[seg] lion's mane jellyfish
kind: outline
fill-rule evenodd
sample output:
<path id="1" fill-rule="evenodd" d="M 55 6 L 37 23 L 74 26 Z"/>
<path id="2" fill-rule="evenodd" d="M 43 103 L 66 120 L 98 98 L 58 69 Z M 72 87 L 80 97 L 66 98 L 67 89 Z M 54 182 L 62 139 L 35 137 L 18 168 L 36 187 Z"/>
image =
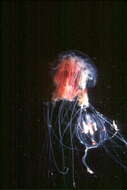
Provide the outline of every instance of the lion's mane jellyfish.
<path id="1" fill-rule="evenodd" d="M 82 162 L 86 169 L 88 173 L 93 174 L 95 172 L 91 169 L 86 161 L 87 155 L 89 150 L 97 148 L 102 147 L 104 148 L 106 152 L 110 152 L 106 146 L 106 142 L 110 142 L 114 145 L 119 144 L 123 146 L 127 145 L 125 138 L 121 134 L 116 122 L 109 119 L 100 113 L 90 104 L 88 94 L 88 89 L 94 87 L 97 81 L 97 68 L 89 57 L 85 54 L 79 51 L 75 50 L 71 50 L 60 53 L 54 63 L 54 74 L 53 78 L 54 86 L 54 90 L 52 96 L 52 101 L 47 103 L 48 109 L 46 117 L 48 129 L 50 145 L 50 154 L 52 157 L 55 167 L 59 173 L 64 175 L 68 173 L 70 167 L 66 161 L 67 154 L 64 153 L 68 150 L 71 151 L 71 157 L 73 181 L 73 186 L 75 186 L 74 167 L 74 151 L 83 151 Z M 122 166 L 126 169 L 126 167 L 117 156 L 115 158 L 115 151 L 111 153 L 112 158 Z M 56 144 L 59 144 L 59 149 L 56 151 L 61 152 L 62 158 L 60 161 L 55 152 Z M 81 150 L 77 144 L 81 144 Z M 60 167 L 58 166 L 63 165 Z"/>

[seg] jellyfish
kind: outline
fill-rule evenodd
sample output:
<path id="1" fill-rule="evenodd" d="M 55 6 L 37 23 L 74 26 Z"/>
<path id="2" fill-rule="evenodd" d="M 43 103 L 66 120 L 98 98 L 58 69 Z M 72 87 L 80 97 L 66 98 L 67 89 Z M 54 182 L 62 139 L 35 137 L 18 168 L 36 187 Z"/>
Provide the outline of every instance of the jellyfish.
<path id="1" fill-rule="evenodd" d="M 87 157 L 89 150 L 95 149 L 100 147 L 104 148 L 106 152 L 110 152 L 111 157 L 124 168 L 126 167 L 116 155 L 115 157 L 115 150 L 111 153 L 107 147 L 106 148 L 106 143 L 109 142 L 114 145 L 122 146 L 127 147 L 127 141 L 125 137 L 121 134 L 120 130 L 117 125 L 115 120 L 112 120 L 105 116 L 95 109 L 95 107 L 90 103 L 88 93 L 89 88 L 92 88 L 96 86 L 98 75 L 97 68 L 89 56 L 82 52 L 77 50 L 68 50 L 70 51 L 65 51 L 59 54 L 54 62 L 53 75 L 54 90 L 52 95 L 52 99 L 50 102 L 46 102 L 47 107 L 46 118 L 48 128 L 50 152 L 55 166 L 58 172 L 63 175 L 67 174 L 69 170 L 69 166 L 66 165 L 66 158 L 65 151 L 67 150 L 71 151 L 71 155 L 73 185 L 75 188 L 74 165 L 74 151 L 83 151 L 82 162 L 87 171 L 91 175 L 95 173 L 92 168 L 91 169 L 87 162 Z M 56 148 L 55 143 L 59 144 L 59 148 L 61 152 L 62 156 L 62 168 L 60 168 L 56 157 L 54 149 Z M 78 144 L 82 145 L 80 148 Z"/>

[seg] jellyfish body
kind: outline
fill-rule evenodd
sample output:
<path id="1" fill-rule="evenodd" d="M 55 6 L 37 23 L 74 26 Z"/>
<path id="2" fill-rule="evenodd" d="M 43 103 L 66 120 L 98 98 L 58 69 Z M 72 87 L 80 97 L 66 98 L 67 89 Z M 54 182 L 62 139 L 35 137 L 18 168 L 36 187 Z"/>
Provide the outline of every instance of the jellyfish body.
<path id="1" fill-rule="evenodd" d="M 97 79 L 97 70 L 91 59 L 85 54 L 84 54 L 79 51 L 68 51 L 60 54 L 57 59 L 56 62 L 57 65 L 55 69 L 55 74 L 53 80 L 55 85 L 55 89 L 53 93 L 53 101 L 56 101 L 65 99 L 71 101 L 73 101 L 76 97 L 80 97 L 79 100 L 79 101 L 83 103 L 83 100 L 86 101 L 86 105 L 88 103 L 87 92 L 87 88 L 90 87 L 94 87 L 96 83 Z"/>
<path id="2" fill-rule="evenodd" d="M 59 54 L 55 62 L 56 66 L 54 70 L 54 76 L 53 80 L 55 85 L 55 89 L 53 93 L 52 100 L 48 105 L 47 119 L 50 142 L 51 151 L 55 166 L 59 173 L 64 175 L 68 173 L 69 168 L 65 162 L 65 150 L 71 151 L 73 176 L 73 186 L 75 186 L 74 171 L 74 150 L 83 151 L 84 153 L 82 158 L 82 162 L 86 168 L 88 173 L 93 174 L 94 172 L 88 165 L 86 161 L 88 150 L 98 148 L 102 146 L 107 150 L 105 147 L 105 143 L 109 141 L 113 142 L 115 144 L 121 142 L 123 146 L 127 146 L 127 142 L 125 138 L 121 134 L 115 122 L 116 121 L 112 121 L 100 113 L 90 104 L 88 94 L 88 88 L 95 87 L 97 80 L 97 70 L 91 59 L 85 54 L 81 52 L 76 50 L 77 51 L 69 51 Z M 59 168 L 55 157 L 53 144 L 55 140 L 59 144 L 61 148 L 62 158 L 62 163 L 63 167 L 61 169 Z M 82 150 L 77 148 L 76 144 L 77 140 L 82 146 Z M 121 166 L 126 167 L 119 160 L 115 158 L 115 159 Z M 114 158 L 114 154 L 112 157 Z"/>

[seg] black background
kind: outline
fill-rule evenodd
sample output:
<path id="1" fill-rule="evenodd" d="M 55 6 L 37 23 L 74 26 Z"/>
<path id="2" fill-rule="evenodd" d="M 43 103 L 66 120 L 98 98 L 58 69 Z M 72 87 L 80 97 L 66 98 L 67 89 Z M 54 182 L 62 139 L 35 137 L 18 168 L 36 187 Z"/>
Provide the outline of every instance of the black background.
<path id="1" fill-rule="evenodd" d="M 42 117 L 40 105 L 42 100 L 47 100 L 51 97 L 52 83 L 50 75 L 51 63 L 56 55 L 63 50 L 76 49 L 80 50 L 88 54 L 94 61 L 98 69 L 99 75 L 97 87 L 92 89 L 90 93 L 91 101 L 96 107 L 101 112 L 113 119 L 117 120 L 120 128 L 123 134 L 127 135 L 127 101 L 126 94 L 127 78 L 126 71 L 127 59 L 127 3 L 123 1 L 96 1 L 92 2 L 82 1 L 60 1 L 41 1 L 27 1 L 20 3 L 12 1 L 3 1 L 1 4 L 1 15 L 2 21 L 1 25 L 2 37 L 2 55 L 1 62 L 3 63 L 2 78 L 3 83 L 2 90 L 3 125 L 2 132 L 2 147 L 3 151 L 2 158 L 4 162 L 1 183 L 1 187 L 8 188 L 46 188 L 45 182 L 41 176 L 43 165 L 40 158 L 42 143 L 43 126 L 41 124 L 41 117 Z M 97 178 L 87 177 L 82 179 L 82 185 L 78 184 L 83 188 L 119 188 L 117 189 L 127 188 L 126 180 L 127 176 L 122 169 L 118 168 L 115 170 L 115 166 L 110 165 L 107 170 L 103 170 L 102 178 Z"/>

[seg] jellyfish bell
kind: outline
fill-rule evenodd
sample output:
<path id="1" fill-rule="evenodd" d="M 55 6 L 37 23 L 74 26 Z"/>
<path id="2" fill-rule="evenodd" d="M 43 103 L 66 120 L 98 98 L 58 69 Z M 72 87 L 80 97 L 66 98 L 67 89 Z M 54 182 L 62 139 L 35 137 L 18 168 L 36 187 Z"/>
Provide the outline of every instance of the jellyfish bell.
<path id="1" fill-rule="evenodd" d="M 87 76 L 87 84 L 88 86 L 86 87 L 94 87 L 96 85 L 97 79 L 97 69 L 91 58 L 86 54 L 78 50 L 68 50 L 70 51 L 65 51 L 59 54 L 58 55 L 55 61 L 54 62 L 55 66 L 56 64 L 56 70 L 58 69 L 60 64 L 65 60 L 71 60 L 69 61 L 73 60 L 77 66 L 78 67 L 80 68 L 80 72 L 81 70 L 85 72 Z"/>
<path id="2" fill-rule="evenodd" d="M 55 72 L 53 80 L 55 85 L 55 90 L 53 94 L 53 98 L 51 98 L 55 101 L 62 99 L 66 99 L 67 100 L 72 101 L 77 97 L 79 100 L 79 104 L 88 104 L 88 97 L 87 88 L 91 88 L 95 86 L 97 81 L 97 71 L 96 67 L 93 62 L 89 56 L 77 50 L 68 50 L 70 51 L 66 51 L 59 54 L 55 61 L 56 69 L 55 67 Z"/>

